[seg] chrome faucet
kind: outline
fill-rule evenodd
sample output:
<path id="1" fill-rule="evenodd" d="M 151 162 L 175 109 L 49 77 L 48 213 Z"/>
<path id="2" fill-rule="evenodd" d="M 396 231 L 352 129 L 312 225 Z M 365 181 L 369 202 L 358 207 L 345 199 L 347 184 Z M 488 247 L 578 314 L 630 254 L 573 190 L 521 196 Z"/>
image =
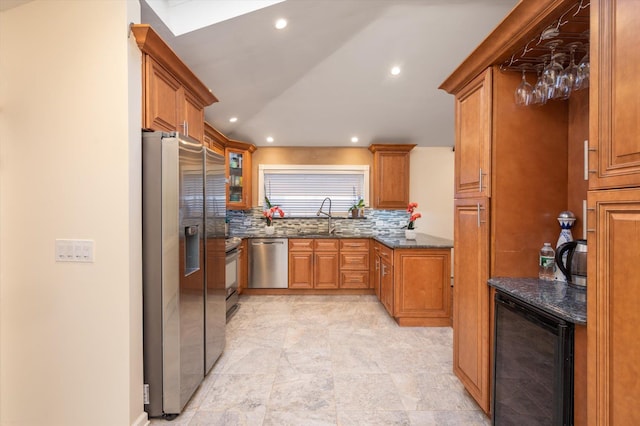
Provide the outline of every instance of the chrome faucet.
<path id="1" fill-rule="evenodd" d="M 316 215 L 319 216 L 322 214 L 326 215 L 328 218 L 328 234 L 333 234 L 335 230 L 335 229 L 332 224 L 331 207 L 331 200 L 328 196 L 322 202 L 321 206 Z M 329 201 L 329 208 L 328 213 L 324 212 L 323 209 L 324 205 L 327 200 Z"/>

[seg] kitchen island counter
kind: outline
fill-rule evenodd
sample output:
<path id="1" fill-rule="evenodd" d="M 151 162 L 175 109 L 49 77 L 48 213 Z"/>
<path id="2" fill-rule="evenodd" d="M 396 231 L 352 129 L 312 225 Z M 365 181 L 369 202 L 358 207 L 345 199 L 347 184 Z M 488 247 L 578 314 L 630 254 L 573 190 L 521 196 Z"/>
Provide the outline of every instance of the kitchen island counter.
<path id="1" fill-rule="evenodd" d="M 526 303 L 565 320 L 578 325 L 585 325 L 587 320 L 586 309 L 586 290 L 560 281 L 547 281 L 536 278 L 521 278 L 493 277 L 488 280 L 489 285 Z"/>

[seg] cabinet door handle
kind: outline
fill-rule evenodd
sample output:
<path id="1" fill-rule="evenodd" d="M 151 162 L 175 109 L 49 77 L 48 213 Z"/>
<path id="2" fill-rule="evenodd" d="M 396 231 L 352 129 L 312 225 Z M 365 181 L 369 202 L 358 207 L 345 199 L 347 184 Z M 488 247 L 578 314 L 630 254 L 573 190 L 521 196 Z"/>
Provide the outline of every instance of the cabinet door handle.
<path id="1" fill-rule="evenodd" d="M 382 269 L 382 275 L 385 276 L 387 275 L 386 267 L 387 266 L 383 264 L 381 265 Z"/>
<path id="2" fill-rule="evenodd" d="M 483 177 L 482 168 L 480 168 L 479 171 L 479 192 L 482 192 L 483 190 Z"/>
<path id="3" fill-rule="evenodd" d="M 185 121 L 183 121 L 183 124 L 179 125 L 183 127 L 184 135 L 187 136 L 189 135 L 188 128 L 188 123 L 185 119 Z"/>
<path id="4" fill-rule="evenodd" d="M 589 155 L 588 140 L 584 140 L 584 170 L 583 177 L 586 182 L 589 178 Z"/>
<path id="5" fill-rule="evenodd" d="M 481 207 L 480 203 L 477 203 L 477 227 L 480 228 L 481 224 L 482 223 L 486 223 L 486 221 L 482 221 L 481 218 L 481 211 L 485 209 L 482 207 Z"/>

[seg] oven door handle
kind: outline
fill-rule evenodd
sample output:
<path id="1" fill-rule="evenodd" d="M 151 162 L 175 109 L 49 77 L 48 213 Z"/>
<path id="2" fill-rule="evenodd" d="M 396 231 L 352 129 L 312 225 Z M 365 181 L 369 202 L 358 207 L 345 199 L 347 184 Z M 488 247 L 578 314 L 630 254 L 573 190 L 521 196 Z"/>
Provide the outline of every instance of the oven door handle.
<path id="1" fill-rule="evenodd" d="M 234 249 L 226 253 L 225 257 L 226 263 L 229 263 L 238 259 L 239 255 L 239 253 L 238 249 Z"/>

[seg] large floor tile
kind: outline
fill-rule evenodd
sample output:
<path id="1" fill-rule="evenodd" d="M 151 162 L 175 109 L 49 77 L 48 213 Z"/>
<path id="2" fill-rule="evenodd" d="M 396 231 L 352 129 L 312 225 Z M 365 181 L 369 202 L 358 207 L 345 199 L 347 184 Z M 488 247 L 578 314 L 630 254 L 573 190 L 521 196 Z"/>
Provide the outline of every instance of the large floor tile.
<path id="1" fill-rule="evenodd" d="M 151 420 L 152 426 L 241 425 L 305 426 L 448 425 L 489 425 L 490 421 L 479 409 L 452 372 L 452 330 L 448 327 L 399 327 L 373 295 L 336 296 L 332 295 L 252 296 L 242 295 L 240 299 L 240 308 L 227 324 L 225 350 L 179 417 L 172 422 L 156 419 Z"/>

